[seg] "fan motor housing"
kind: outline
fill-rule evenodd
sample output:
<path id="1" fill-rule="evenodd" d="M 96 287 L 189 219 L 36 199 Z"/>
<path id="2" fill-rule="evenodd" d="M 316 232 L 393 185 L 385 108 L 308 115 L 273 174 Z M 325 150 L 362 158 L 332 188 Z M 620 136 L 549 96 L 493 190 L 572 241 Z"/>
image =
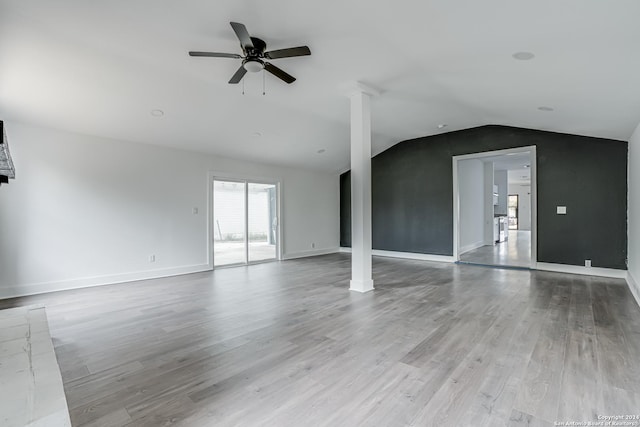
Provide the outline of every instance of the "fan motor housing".
<path id="1" fill-rule="evenodd" d="M 246 51 L 247 56 L 252 57 L 262 57 L 264 52 L 266 48 L 266 42 L 259 38 L 255 37 L 250 37 L 253 45 L 253 49 L 249 48 L 247 48 L 247 53 Z"/>

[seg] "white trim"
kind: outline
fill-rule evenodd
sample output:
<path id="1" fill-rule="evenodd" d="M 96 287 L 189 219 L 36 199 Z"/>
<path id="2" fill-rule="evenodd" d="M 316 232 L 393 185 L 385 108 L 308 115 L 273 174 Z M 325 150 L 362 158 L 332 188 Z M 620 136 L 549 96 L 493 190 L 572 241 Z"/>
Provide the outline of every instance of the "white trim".
<path id="1" fill-rule="evenodd" d="M 282 260 L 287 260 L 303 258 L 321 255 L 331 254 L 339 252 L 340 248 L 335 247 L 335 248 L 320 249 L 290 253 L 283 255 Z"/>
<path id="2" fill-rule="evenodd" d="M 462 160 L 477 159 L 502 155 L 528 152 L 530 156 L 531 201 L 531 268 L 536 268 L 537 260 L 537 171 L 536 146 L 526 146 L 507 149 L 461 155 L 452 157 L 453 187 L 453 262 L 460 260 L 461 249 L 459 241 L 460 237 L 459 228 L 460 228 L 459 195 L 458 162 Z"/>
<path id="3" fill-rule="evenodd" d="M 613 278 L 619 278 L 626 279 L 628 272 L 625 270 L 612 269 L 608 268 L 589 267 L 561 264 L 538 262 L 536 265 L 535 269 L 545 271 L 546 271 L 593 276 Z"/>
<path id="4" fill-rule="evenodd" d="M 460 247 L 459 252 L 460 255 L 475 249 L 485 246 L 484 240 L 477 242 L 467 245 Z M 485 245 L 488 246 L 490 245 Z"/>
<path id="5" fill-rule="evenodd" d="M 378 250 L 373 250 L 372 255 L 376 256 L 396 258 L 400 258 L 418 260 L 438 262 L 453 263 L 454 261 L 453 257 L 451 256 L 428 254 L 405 252 L 390 251 Z"/>
<path id="6" fill-rule="evenodd" d="M 284 229 L 283 213 L 284 211 L 282 207 L 283 205 L 284 194 L 283 187 L 283 182 L 280 178 L 276 183 L 277 191 L 276 197 L 277 233 L 278 242 L 277 247 L 277 260 L 282 260 L 284 252 L 284 241 L 283 237 Z"/>
<path id="7" fill-rule="evenodd" d="M 631 292 L 635 299 L 638 305 L 640 306 L 640 288 L 638 284 L 633 277 L 630 272 L 627 272 L 626 280 Z"/>
<path id="8" fill-rule="evenodd" d="M 355 81 L 347 84 L 344 87 L 347 97 L 351 97 L 355 94 L 365 94 L 372 97 L 380 96 L 382 92 L 381 90 L 370 85 L 364 83 L 360 81 Z"/>
<path id="9" fill-rule="evenodd" d="M 530 211 L 531 209 L 530 215 L 531 225 L 530 229 L 531 249 L 531 265 L 534 266 L 537 264 L 537 161 L 536 146 L 531 146 L 530 159 L 530 174 L 531 194 L 530 205 L 531 203 Z"/>
<path id="10" fill-rule="evenodd" d="M 366 280 L 350 280 L 350 286 L 349 290 L 360 293 L 364 293 L 369 292 L 374 290 L 374 282 L 371 278 Z"/>
<path id="11" fill-rule="evenodd" d="M 208 264 L 197 265 L 167 268 L 163 269 L 90 277 L 49 282 L 44 282 L 14 286 L 0 288 L 0 299 L 11 298 L 53 292 L 97 286 L 108 285 L 136 281 L 168 277 L 203 272 L 212 270 Z"/>
<path id="12" fill-rule="evenodd" d="M 406 252 L 389 251 L 372 249 L 372 256 L 408 259 L 436 262 L 453 263 L 454 261 L 452 256 L 429 254 Z M 339 252 L 346 253 L 351 253 L 351 248 L 347 247 L 340 247 Z"/>
<path id="13" fill-rule="evenodd" d="M 207 198 L 206 196 L 207 204 L 207 264 L 211 270 L 214 266 L 214 246 L 214 228 L 213 219 L 214 213 L 213 206 L 214 196 L 213 198 L 214 184 L 214 175 L 210 170 L 207 174 Z"/>
<path id="14" fill-rule="evenodd" d="M 454 262 L 460 259 L 460 218 L 460 207 L 459 184 L 458 157 L 453 155 L 452 160 L 453 182 L 453 258 Z M 484 175 L 484 168 L 483 170 L 483 177 Z"/>

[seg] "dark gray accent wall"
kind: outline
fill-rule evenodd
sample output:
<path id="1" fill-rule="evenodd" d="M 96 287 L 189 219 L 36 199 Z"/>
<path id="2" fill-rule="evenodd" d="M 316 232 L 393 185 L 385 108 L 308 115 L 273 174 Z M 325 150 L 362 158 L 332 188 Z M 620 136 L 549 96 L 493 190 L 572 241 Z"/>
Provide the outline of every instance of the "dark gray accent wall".
<path id="1" fill-rule="evenodd" d="M 442 255 L 453 255 L 453 195 L 452 156 L 527 146 L 536 146 L 537 155 L 538 217 L 538 261 L 574 265 L 584 265 L 584 259 L 591 259 L 594 267 L 626 269 L 627 245 L 627 142 L 495 125 L 490 125 L 401 142 L 372 158 L 372 228 L 374 249 Z M 350 179 L 347 171 L 340 179 L 341 246 L 349 247 L 351 243 L 350 228 Z M 556 215 L 557 205 L 567 206 L 567 215 Z"/>
<path id="2" fill-rule="evenodd" d="M 351 185 L 350 172 L 341 174 L 340 179 L 340 247 L 351 247 Z"/>

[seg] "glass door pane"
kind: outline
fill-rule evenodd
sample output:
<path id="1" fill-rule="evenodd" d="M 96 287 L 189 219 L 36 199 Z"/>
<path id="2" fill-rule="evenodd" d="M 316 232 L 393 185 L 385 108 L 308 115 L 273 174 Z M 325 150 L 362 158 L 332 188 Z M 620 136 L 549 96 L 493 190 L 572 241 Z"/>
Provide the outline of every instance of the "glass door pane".
<path id="1" fill-rule="evenodd" d="M 272 184 L 248 183 L 248 252 L 249 262 L 269 260 L 273 260 L 277 258 L 277 189 L 276 185 Z"/>
<path id="2" fill-rule="evenodd" d="M 245 208 L 246 195 L 244 182 L 214 180 L 214 204 L 213 229 L 214 239 L 214 266 L 218 266 L 247 263 Z"/>
<path id="3" fill-rule="evenodd" d="M 518 214 L 519 204 L 518 195 L 508 195 L 508 225 L 510 230 L 518 230 Z"/>

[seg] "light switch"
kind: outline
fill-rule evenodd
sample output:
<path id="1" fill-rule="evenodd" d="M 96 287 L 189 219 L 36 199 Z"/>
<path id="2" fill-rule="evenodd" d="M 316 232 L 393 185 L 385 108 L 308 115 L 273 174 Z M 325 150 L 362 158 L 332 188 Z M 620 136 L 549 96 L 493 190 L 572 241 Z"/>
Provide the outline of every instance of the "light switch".
<path id="1" fill-rule="evenodd" d="M 557 206 L 557 214 L 560 215 L 565 215 L 567 214 L 567 210 L 566 206 Z"/>
<path id="2" fill-rule="evenodd" d="M 197 215 L 199 210 L 198 209 L 197 207 L 194 207 L 192 210 L 193 215 Z"/>

